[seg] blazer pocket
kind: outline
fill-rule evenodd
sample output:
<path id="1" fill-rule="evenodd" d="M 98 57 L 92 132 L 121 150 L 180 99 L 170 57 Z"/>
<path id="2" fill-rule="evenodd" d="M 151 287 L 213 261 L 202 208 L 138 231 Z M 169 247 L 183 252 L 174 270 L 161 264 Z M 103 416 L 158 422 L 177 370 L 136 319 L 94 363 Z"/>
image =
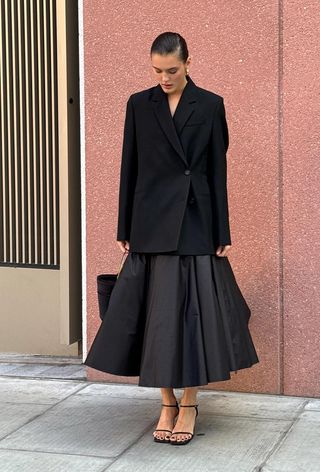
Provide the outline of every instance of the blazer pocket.
<path id="1" fill-rule="evenodd" d="M 185 124 L 185 127 L 197 126 L 201 126 L 201 125 L 205 124 L 205 120 L 201 120 L 203 121 L 199 121 L 189 122 Z"/>

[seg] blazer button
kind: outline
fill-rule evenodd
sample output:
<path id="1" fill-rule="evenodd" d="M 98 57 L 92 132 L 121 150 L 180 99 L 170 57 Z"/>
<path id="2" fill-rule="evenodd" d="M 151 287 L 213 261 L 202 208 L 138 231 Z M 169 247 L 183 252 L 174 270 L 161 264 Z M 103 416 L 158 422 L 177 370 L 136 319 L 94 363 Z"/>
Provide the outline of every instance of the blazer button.
<path id="1" fill-rule="evenodd" d="M 195 198 L 194 197 L 190 197 L 189 200 L 190 201 L 187 203 L 192 204 L 195 202 Z"/>
<path id="2" fill-rule="evenodd" d="M 188 169 L 184 171 L 185 176 L 186 175 L 188 175 L 192 172 Z"/>

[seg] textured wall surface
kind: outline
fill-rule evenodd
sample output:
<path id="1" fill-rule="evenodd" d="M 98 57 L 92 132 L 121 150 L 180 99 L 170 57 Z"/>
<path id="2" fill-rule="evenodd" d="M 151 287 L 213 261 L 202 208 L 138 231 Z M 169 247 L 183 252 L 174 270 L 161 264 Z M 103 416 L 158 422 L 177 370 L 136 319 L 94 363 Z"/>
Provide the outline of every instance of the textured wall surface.
<path id="1" fill-rule="evenodd" d="M 320 207 L 319 203 L 320 183 L 320 128 L 319 124 L 320 110 L 319 68 L 320 64 L 320 5 L 318 0 L 309 0 L 304 2 L 286 1 L 284 5 L 283 68 L 283 214 L 283 260 L 284 346 L 284 389 L 287 394 L 296 395 L 303 394 L 320 396 L 320 224 Z"/>
<path id="2" fill-rule="evenodd" d="M 239 1 L 209 0 L 164 2 L 130 1 L 84 0 L 85 133 L 86 147 L 87 252 L 88 348 L 100 324 L 96 293 L 96 275 L 103 272 L 118 272 L 121 254 L 116 242 L 117 206 L 123 125 L 126 100 L 131 93 L 156 85 L 150 64 L 149 49 L 154 38 L 163 31 L 178 31 L 186 38 L 192 58 L 190 75 L 197 85 L 224 96 L 230 136 L 228 156 L 228 183 L 232 245 L 229 257 L 239 285 L 252 311 L 250 329 L 260 360 L 254 367 L 240 371 L 229 381 L 210 384 L 207 388 L 244 391 L 320 396 L 319 363 L 319 347 L 316 343 L 319 326 L 319 236 L 319 212 L 317 208 L 319 173 L 319 164 L 315 161 L 319 144 L 319 93 L 316 87 L 317 54 L 319 31 L 319 12 L 316 1 L 288 1 L 283 3 L 269 0 Z M 89 380 L 137 382 L 137 378 L 120 378 L 88 368 Z"/>

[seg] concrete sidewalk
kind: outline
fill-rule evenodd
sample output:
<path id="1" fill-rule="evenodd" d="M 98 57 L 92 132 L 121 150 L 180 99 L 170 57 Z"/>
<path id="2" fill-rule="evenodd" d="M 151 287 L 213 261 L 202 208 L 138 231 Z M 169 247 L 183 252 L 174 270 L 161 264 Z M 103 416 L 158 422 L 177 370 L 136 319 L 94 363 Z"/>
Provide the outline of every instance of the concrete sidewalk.
<path id="1" fill-rule="evenodd" d="M 197 419 L 194 439 L 188 445 L 178 447 L 153 442 L 152 432 L 155 428 L 160 410 L 160 390 L 129 385 L 96 383 L 79 380 L 32 378 L 14 376 L 8 365 L 7 369 L 8 375 L 0 370 L 0 472 L 49 471 L 60 472 L 87 472 L 118 471 L 131 472 L 167 471 L 262 472 L 320 472 L 320 399 L 254 394 L 200 391 L 198 395 L 199 415 Z M 179 399 L 183 390 L 175 389 L 176 394 Z"/>

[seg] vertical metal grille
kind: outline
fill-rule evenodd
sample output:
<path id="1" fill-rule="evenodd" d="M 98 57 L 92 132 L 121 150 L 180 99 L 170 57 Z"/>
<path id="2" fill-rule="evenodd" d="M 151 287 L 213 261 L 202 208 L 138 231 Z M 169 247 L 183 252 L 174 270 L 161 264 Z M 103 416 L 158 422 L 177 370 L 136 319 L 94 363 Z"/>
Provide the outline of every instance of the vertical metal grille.
<path id="1" fill-rule="evenodd" d="M 59 219 L 58 126 L 57 93 L 57 48 L 55 0 L 0 0 L 0 133 L 1 141 L 0 152 L 1 158 L 0 169 L 0 265 L 52 267 L 59 265 Z"/>

